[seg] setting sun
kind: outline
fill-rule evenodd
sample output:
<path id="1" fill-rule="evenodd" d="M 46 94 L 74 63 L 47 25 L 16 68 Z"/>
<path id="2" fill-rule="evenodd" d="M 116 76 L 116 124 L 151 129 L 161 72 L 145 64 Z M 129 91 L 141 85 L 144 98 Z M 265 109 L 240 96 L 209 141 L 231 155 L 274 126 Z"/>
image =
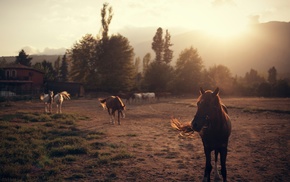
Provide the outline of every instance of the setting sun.
<path id="1" fill-rule="evenodd" d="M 247 27 L 248 21 L 247 17 L 241 15 L 243 14 L 235 12 L 238 11 L 234 6 L 225 6 L 223 7 L 218 7 L 211 9 L 211 10 L 208 14 L 207 18 L 204 22 L 202 28 L 208 33 L 214 36 L 227 39 L 227 38 L 231 38 L 235 36 L 237 36 L 246 31 Z"/>
<path id="2" fill-rule="evenodd" d="M 225 22 L 221 21 L 219 22 L 215 22 L 205 27 L 205 31 L 209 34 L 216 37 L 226 39 L 241 35 L 242 33 L 246 32 L 247 26 L 246 24 L 239 22 L 230 23 L 232 22 Z"/>

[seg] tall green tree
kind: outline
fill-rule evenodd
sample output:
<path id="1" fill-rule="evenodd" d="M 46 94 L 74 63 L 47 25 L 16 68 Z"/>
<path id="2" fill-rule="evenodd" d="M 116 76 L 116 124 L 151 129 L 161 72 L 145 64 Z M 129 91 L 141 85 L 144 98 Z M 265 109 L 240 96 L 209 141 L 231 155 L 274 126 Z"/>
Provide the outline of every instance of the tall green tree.
<path id="1" fill-rule="evenodd" d="M 127 38 L 126 38 L 119 34 L 120 35 L 114 35 L 110 37 L 107 43 L 106 49 L 101 50 L 103 51 L 100 57 L 100 64 L 98 64 L 98 69 L 101 76 L 101 84 L 103 89 L 107 91 L 114 91 L 112 92 L 123 90 L 130 90 L 133 86 L 135 73 L 134 70 L 134 51 Z"/>
<path id="2" fill-rule="evenodd" d="M 55 72 L 51 62 L 44 60 L 40 63 L 36 63 L 33 67 L 44 72 L 44 82 L 50 81 L 54 81 L 56 80 L 54 72 Z"/>
<path id="3" fill-rule="evenodd" d="M 198 90 L 198 89 L 201 85 L 201 76 L 203 65 L 202 59 L 198 53 L 197 49 L 191 47 L 182 51 L 179 56 L 176 63 L 175 70 L 175 79 L 173 84 L 174 86 L 173 90 L 175 90 L 178 92 L 192 92 Z"/>
<path id="4" fill-rule="evenodd" d="M 148 89 L 152 91 L 167 91 L 169 87 L 169 82 L 172 80 L 173 76 L 173 68 L 167 63 L 170 63 L 173 57 L 173 51 L 169 48 L 174 44 L 171 44 L 170 39 L 171 37 L 168 31 L 169 30 L 166 30 L 165 41 L 163 38 L 163 31 L 161 27 L 159 27 L 154 37 L 153 36 L 152 48 L 155 53 L 156 56 L 154 62 L 150 63 L 151 64 L 147 66 L 143 59 L 143 65 L 144 63 L 143 69 L 145 70 L 143 86 Z"/>
<path id="5" fill-rule="evenodd" d="M 255 86 L 263 82 L 265 82 L 265 79 L 259 75 L 257 70 L 251 69 L 250 71 L 246 73 L 244 79 L 245 79 L 245 83 L 249 86 Z"/>
<path id="6" fill-rule="evenodd" d="M 169 64 L 161 63 L 155 61 L 151 63 L 146 70 L 144 77 L 143 85 L 143 89 L 150 91 L 162 92 L 167 91 L 168 91 L 170 82 L 173 78 L 173 68 Z"/>
<path id="7" fill-rule="evenodd" d="M 31 62 L 32 58 L 28 56 L 30 55 L 26 54 L 24 50 L 22 49 L 16 57 L 15 63 L 17 64 L 21 64 L 29 67 L 31 66 Z"/>
<path id="8" fill-rule="evenodd" d="M 173 51 L 169 48 L 174 45 L 172 44 L 170 38 L 171 40 L 171 36 L 168 31 L 167 29 L 166 31 L 165 37 L 164 39 L 166 40 L 164 40 L 163 61 L 167 64 L 171 62 L 173 58 Z"/>
<path id="9" fill-rule="evenodd" d="M 70 73 L 70 76 L 74 82 L 75 81 L 80 82 L 84 84 L 88 84 L 88 80 L 91 75 L 90 74 L 98 69 L 96 67 L 96 62 L 95 58 L 96 58 L 95 54 L 97 41 L 91 34 L 86 34 L 79 42 L 75 43 L 73 47 L 69 50 L 68 51 L 67 55 L 69 60 L 71 61 L 72 65 Z"/>
<path id="10" fill-rule="evenodd" d="M 160 26 L 157 30 L 157 31 L 154 37 L 153 36 L 152 48 L 155 53 L 156 56 L 155 59 L 156 62 L 161 63 L 163 59 L 162 56 L 164 45 L 163 35 L 163 31 L 161 27 Z"/>
<path id="11" fill-rule="evenodd" d="M 60 68 L 60 80 L 63 81 L 68 81 L 68 62 L 66 57 L 66 53 L 62 58 L 62 60 Z"/>
<path id="12" fill-rule="evenodd" d="M 209 76 L 211 83 L 211 88 L 219 87 L 225 94 L 231 94 L 233 90 L 233 81 L 234 81 L 230 70 L 229 68 L 223 65 L 213 65 L 215 66 L 210 67 L 208 71 Z"/>
<path id="13" fill-rule="evenodd" d="M 273 67 L 269 69 L 268 72 L 268 80 L 270 84 L 275 84 L 277 81 L 277 71 L 275 67 Z"/>
<path id="14" fill-rule="evenodd" d="M 136 57 L 138 58 L 135 58 L 135 62 L 134 65 L 136 74 L 140 72 L 139 71 L 141 61 L 140 57 Z"/>
<path id="15" fill-rule="evenodd" d="M 143 75 L 144 75 L 150 63 L 151 59 L 151 55 L 152 54 L 148 53 L 143 57 Z"/>
<path id="16" fill-rule="evenodd" d="M 55 76 L 56 80 L 59 80 L 60 78 L 60 64 L 61 64 L 60 60 L 60 56 L 59 55 L 57 59 L 54 63 Z"/>
<path id="17" fill-rule="evenodd" d="M 109 26 L 113 17 L 113 10 L 111 6 L 110 7 L 108 3 L 104 3 L 103 6 L 103 8 L 101 10 L 101 15 L 102 21 L 101 19 L 102 27 L 102 39 L 103 41 L 108 40 L 109 36 L 108 35 L 109 30 Z"/>

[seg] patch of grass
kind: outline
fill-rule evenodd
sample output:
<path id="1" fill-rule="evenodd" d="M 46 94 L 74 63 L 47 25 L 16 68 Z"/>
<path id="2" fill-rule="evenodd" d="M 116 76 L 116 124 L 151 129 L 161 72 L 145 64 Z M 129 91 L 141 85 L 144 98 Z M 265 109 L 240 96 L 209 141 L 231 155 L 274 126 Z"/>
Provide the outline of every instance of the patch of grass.
<path id="1" fill-rule="evenodd" d="M 52 121 L 52 119 L 49 115 L 36 113 L 22 113 L 21 118 L 28 122 L 47 122 Z"/>
<path id="2" fill-rule="evenodd" d="M 290 111 L 285 110 L 269 109 L 253 108 L 245 108 L 241 111 L 251 113 L 267 112 L 271 112 L 281 114 L 290 114 Z"/>
<path id="3" fill-rule="evenodd" d="M 0 173 L 0 181 L 62 181 L 63 179 L 72 180 L 84 180 L 86 177 L 83 171 L 77 171 L 72 175 L 62 172 L 69 168 L 72 163 L 78 163 L 85 158 L 92 157 L 93 159 L 90 164 L 99 167 L 103 167 L 103 165 L 118 166 L 122 165 L 122 160 L 133 158 L 132 154 L 127 152 L 122 144 L 108 143 L 98 140 L 105 137 L 105 132 L 88 132 L 80 131 L 75 124 L 79 120 L 79 116 L 70 114 L 50 114 L 22 112 L 12 114 L 8 114 L 0 118 L 0 133 L 1 137 L 0 146 L 0 162 L 1 166 Z M 135 137 L 135 134 L 128 134 L 127 137 Z M 113 172 L 110 180 L 115 178 Z M 81 119 L 86 119 L 87 117 L 82 116 Z"/>
<path id="4" fill-rule="evenodd" d="M 97 139 L 101 139 L 104 135 L 104 133 L 102 132 L 94 132 L 90 133 L 86 135 L 86 139 L 90 140 Z"/>
<path id="5" fill-rule="evenodd" d="M 7 114 L 2 116 L 2 120 L 8 121 L 25 122 L 47 122 L 52 121 L 51 117 L 49 115 L 37 113 L 31 113 L 21 112 L 17 112 L 14 114 Z"/>
<path id="6" fill-rule="evenodd" d="M 49 151 L 49 156 L 52 157 L 64 157 L 68 155 L 75 155 L 86 154 L 88 153 L 88 149 L 86 147 L 73 145 L 67 145 L 59 148 L 55 148 L 51 149 L 50 153 Z"/>
<path id="7" fill-rule="evenodd" d="M 1 168 L 0 172 L 1 180 L 6 179 L 23 180 L 27 180 L 27 174 L 33 170 L 34 166 L 38 166 L 42 167 L 48 163 L 46 159 L 46 154 L 40 138 L 46 132 L 40 128 L 36 127 L 30 127 L 22 126 L 22 127 L 10 125 L 8 128 L 4 127 L 0 127 L 1 129 L 0 133 L 3 134 L 1 138 L 0 153 L 1 153 L 0 158 Z M 7 123 L 2 123 L 1 121 L 0 125 L 3 126 L 7 125 Z"/>
<path id="8" fill-rule="evenodd" d="M 52 114 L 52 119 L 58 120 L 59 123 L 69 125 L 74 125 L 77 119 L 78 119 L 77 116 L 70 114 L 54 114 L 53 116 Z"/>
<path id="9" fill-rule="evenodd" d="M 140 143 L 135 143 L 131 146 L 134 148 L 137 148 L 142 147 L 142 144 Z"/>
<path id="10" fill-rule="evenodd" d="M 165 158 L 169 159 L 173 159 L 178 157 L 178 152 L 168 152 Z"/>
<path id="11" fill-rule="evenodd" d="M 107 146 L 109 146 L 111 148 L 115 149 L 120 148 L 120 145 L 111 143 L 107 144 Z"/>
<path id="12" fill-rule="evenodd" d="M 137 134 L 132 134 L 130 133 L 125 136 L 132 137 L 137 137 Z"/>
<path id="13" fill-rule="evenodd" d="M 79 173 L 75 173 L 77 174 L 74 174 L 70 177 L 66 179 L 73 180 L 78 180 L 86 177 L 84 176 L 86 175 Z"/>
<path id="14" fill-rule="evenodd" d="M 113 161 L 125 159 L 132 158 L 133 156 L 133 155 L 125 151 L 120 151 L 120 153 L 118 153 L 110 159 Z"/>
<path id="15" fill-rule="evenodd" d="M 71 114 L 54 114 L 50 115 L 42 113 L 36 113 L 38 112 L 33 113 L 25 112 L 17 112 L 14 114 L 9 114 L 3 115 L 0 119 L 0 120 L 4 121 L 25 122 L 47 122 L 56 121 L 57 119 L 58 123 L 60 123 L 70 125 L 74 125 L 77 120 L 82 120 L 89 117 L 75 115 Z"/>
<path id="16" fill-rule="evenodd" d="M 74 124 L 78 119 L 75 115 L 49 115 L 37 113 L 31 113 L 19 112 L 14 114 L 8 114 L 1 117 L 0 124 L 1 141 L 0 142 L 0 162 L 1 166 L 0 173 L 0 181 L 46 181 L 55 179 L 59 182 L 61 174 L 60 171 L 64 166 L 74 161 L 78 160 L 78 156 L 88 154 L 90 150 L 90 147 L 86 140 L 78 130 L 72 131 Z M 67 127 L 61 128 L 60 125 L 73 125 L 69 128 Z M 39 124 L 36 122 L 47 122 L 44 124 Z M 70 121 L 74 121 L 72 123 L 68 123 L 67 117 Z M 31 175 L 30 175 L 36 171 L 42 171 Z"/>
<path id="17" fill-rule="evenodd" d="M 97 164 L 101 165 L 105 165 L 108 164 L 111 160 L 111 154 L 109 153 L 103 153 L 100 155 L 99 156 L 97 160 Z"/>
<path id="18" fill-rule="evenodd" d="M 95 149 L 98 149 L 99 151 L 102 147 L 106 146 L 106 144 L 102 142 L 95 142 L 90 145 Z"/>
<path id="19" fill-rule="evenodd" d="M 98 156 L 97 163 L 100 165 L 112 164 L 110 163 L 117 165 L 117 163 L 114 163 L 114 162 L 126 159 L 132 158 L 135 156 L 123 150 L 120 151 L 112 153 L 107 153 L 107 152 L 99 154 Z"/>

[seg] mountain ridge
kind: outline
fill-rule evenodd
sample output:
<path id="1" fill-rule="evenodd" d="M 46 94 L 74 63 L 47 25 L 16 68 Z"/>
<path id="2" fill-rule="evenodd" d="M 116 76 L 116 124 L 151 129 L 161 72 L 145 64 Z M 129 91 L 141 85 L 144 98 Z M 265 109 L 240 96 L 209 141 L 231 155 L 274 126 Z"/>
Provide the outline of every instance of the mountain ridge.
<path id="1" fill-rule="evenodd" d="M 245 33 L 230 39 L 222 39 L 208 34 L 201 30 L 185 30 L 181 28 L 168 28 L 168 30 L 171 35 L 171 39 L 173 54 L 173 58 L 172 65 L 174 66 L 177 59 L 182 51 L 192 46 L 197 49 L 203 61 L 206 68 L 221 64 L 227 66 L 231 71 L 233 75 L 243 76 L 251 69 L 256 69 L 262 76 L 267 76 L 268 71 L 271 67 L 275 66 L 280 77 L 290 78 L 290 22 L 282 22 L 272 21 L 272 22 L 253 24 L 249 26 L 249 31 Z M 135 57 L 140 57 L 142 59 L 147 53 L 151 53 L 151 59 L 154 59 L 155 55 L 151 48 L 152 40 L 158 27 L 128 27 L 121 30 L 119 33 L 123 36 L 127 38 L 134 49 Z M 54 62 L 58 57 L 62 58 L 63 55 L 29 55 L 33 58 L 31 63 L 46 61 Z M 8 62 L 15 61 L 15 56 L 2 56 L 0 59 L 5 58 Z M 162 29 L 164 34 L 166 29 Z"/>

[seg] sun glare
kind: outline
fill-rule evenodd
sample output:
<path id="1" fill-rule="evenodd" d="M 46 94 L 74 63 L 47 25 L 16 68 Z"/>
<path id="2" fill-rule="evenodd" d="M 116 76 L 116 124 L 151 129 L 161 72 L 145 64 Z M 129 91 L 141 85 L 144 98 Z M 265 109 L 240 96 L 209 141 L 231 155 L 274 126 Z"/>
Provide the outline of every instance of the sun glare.
<path id="1" fill-rule="evenodd" d="M 245 32 L 246 32 L 246 26 L 245 24 L 241 24 L 235 23 L 236 24 L 231 24 L 220 22 L 218 23 L 217 23 L 210 25 L 205 28 L 205 31 L 209 34 L 218 38 L 229 39 L 233 38 L 240 35 Z"/>
<path id="2" fill-rule="evenodd" d="M 245 32 L 246 32 L 247 28 L 247 24 L 248 22 L 247 18 L 238 13 L 235 13 L 233 9 L 223 9 L 224 10 L 223 12 L 221 8 L 217 11 L 213 12 L 204 25 L 204 28 L 206 32 L 214 36 L 225 39 L 229 39 L 240 35 Z"/>

